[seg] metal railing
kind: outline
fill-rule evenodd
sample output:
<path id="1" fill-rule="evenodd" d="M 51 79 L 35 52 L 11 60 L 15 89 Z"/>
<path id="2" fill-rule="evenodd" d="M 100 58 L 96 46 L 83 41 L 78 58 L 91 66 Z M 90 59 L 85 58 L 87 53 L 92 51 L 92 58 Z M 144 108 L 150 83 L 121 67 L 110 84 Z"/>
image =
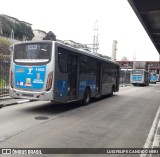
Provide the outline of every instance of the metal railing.
<path id="1" fill-rule="evenodd" d="M 126 70 L 121 70 L 120 73 L 120 85 L 129 85 L 130 83 L 130 71 Z"/>
<path id="2" fill-rule="evenodd" d="M 6 55 L 0 55 L 0 99 L 5 98 L 3 97 L 9 96 L 9 77 L 10 61 L 10 56 Z"/>

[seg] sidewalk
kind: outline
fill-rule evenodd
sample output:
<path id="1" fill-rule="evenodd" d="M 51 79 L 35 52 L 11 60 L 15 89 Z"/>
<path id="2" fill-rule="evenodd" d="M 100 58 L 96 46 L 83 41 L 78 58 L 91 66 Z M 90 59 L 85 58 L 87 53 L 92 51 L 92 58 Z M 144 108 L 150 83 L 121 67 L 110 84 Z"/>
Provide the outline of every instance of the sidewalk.
<path id="1" fill-rule="evenodd" d="M 8 97 L 3 98 L 5 99 L 0 99 L 0 108 L 4 107 L 18 104 L 28 102 L 30 102 L 30 100 L 22 99 L 14 99 L 8 96 Z"/>
<path id="2" fill-rule="evenodd" d="M 132 84 L 120 84 L 120 87 L 132 86 Z"/>

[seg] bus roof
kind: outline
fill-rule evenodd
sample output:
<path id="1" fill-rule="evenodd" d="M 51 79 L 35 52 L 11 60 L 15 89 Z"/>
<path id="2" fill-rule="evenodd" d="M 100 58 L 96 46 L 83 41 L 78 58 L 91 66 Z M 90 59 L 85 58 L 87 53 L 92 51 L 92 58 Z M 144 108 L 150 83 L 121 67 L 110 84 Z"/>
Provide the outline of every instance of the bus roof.
<path id="1" fill-rule="evenodd" d="M 91 52 L 86 50 L 73 47 L 69 45 L 65 45 L 65 44 L 58 42 L 54 42 L 57 44 L 61 46 L 69 49 L 73 51 L 76 51 L 78 53 L 92 57 L 94 57 L 94 58 L 109 62 L 117 65 L 118 67 L 119 65 L 119 63 L 112 61 L 102 57 L 96 53 Z"/>
<path id="2" fill-rule="evenodd" d="M 76 48 L 70 45 L 67 45 L 57 41 L 45 40 L 40 40 L 38 41 L 26 41 L 20 42 L 13 44 L 13 46 L 16 45 L 26 44 L 29 43 L 27 44 L 32 43 L 53 43 L 61 46 L 61 47 L 69 49 L 78 53 L 93 57 L 97 59 L 98 59 L 112 63 L 118 66 L 119 66 L 119 63 L 118 63 L 114 61 L 112 61 L 102 57 L 96 53 L 93 53 L 89 51 L 81 49 Z"/>

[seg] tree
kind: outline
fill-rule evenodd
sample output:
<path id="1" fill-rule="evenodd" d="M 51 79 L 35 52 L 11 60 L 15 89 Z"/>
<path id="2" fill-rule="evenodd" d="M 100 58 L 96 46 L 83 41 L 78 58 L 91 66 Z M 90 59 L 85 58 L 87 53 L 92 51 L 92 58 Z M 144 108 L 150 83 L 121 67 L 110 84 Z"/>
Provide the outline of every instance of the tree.
<path id="1" fill-rule="evenodd" d="M 56 41 L 56 35 L 51 31 L 49 31 L 46 36 L 46 37 L 43 38 L 43 40 L 51 40 Z"/>
<path id="2" fill-rule="evenodd" d="M 3 35 L 7 37 L 10 37 L 11 33 L 12 28 L 14 31 L 15 27 L 14 23 L 6 19 L 5 17 L 1 16 L 0 17 L 1 27 Z"/>
<path id="3" fill-rule="evenodd" d="M 2 16 L 0 16 L 1 27 L 3 35 L 4 36 L 9 37 L 11 36 L 11 32 L 12 30 L 14 31 L 14 35 L 15 39 L 22 40 L 23 40 L 23 39 L 25 35 L 26 40 L 32 40 L 32 39 L 34 36 L 33 31 L 32 31 L 31 27 L 26 25 L 22 22 L 15 23 L 9 20 Z"/>

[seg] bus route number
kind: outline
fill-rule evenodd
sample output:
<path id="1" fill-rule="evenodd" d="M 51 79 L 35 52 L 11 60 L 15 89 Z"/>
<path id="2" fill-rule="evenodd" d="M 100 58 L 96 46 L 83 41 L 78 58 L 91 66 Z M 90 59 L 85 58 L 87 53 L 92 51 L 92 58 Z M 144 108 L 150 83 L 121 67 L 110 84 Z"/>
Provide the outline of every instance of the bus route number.
<path id="1" fill-rule="evenodd" d="M 45 71 L 45 69 L 43 68 L 36 68 L 36 71 Z"/>
<path id="2" fill-rule="evenodd" d="M 35 45 L 28 45 L 27 48 L 29 50 L 37 49 L 37 45 L 33 44 Z"/>

